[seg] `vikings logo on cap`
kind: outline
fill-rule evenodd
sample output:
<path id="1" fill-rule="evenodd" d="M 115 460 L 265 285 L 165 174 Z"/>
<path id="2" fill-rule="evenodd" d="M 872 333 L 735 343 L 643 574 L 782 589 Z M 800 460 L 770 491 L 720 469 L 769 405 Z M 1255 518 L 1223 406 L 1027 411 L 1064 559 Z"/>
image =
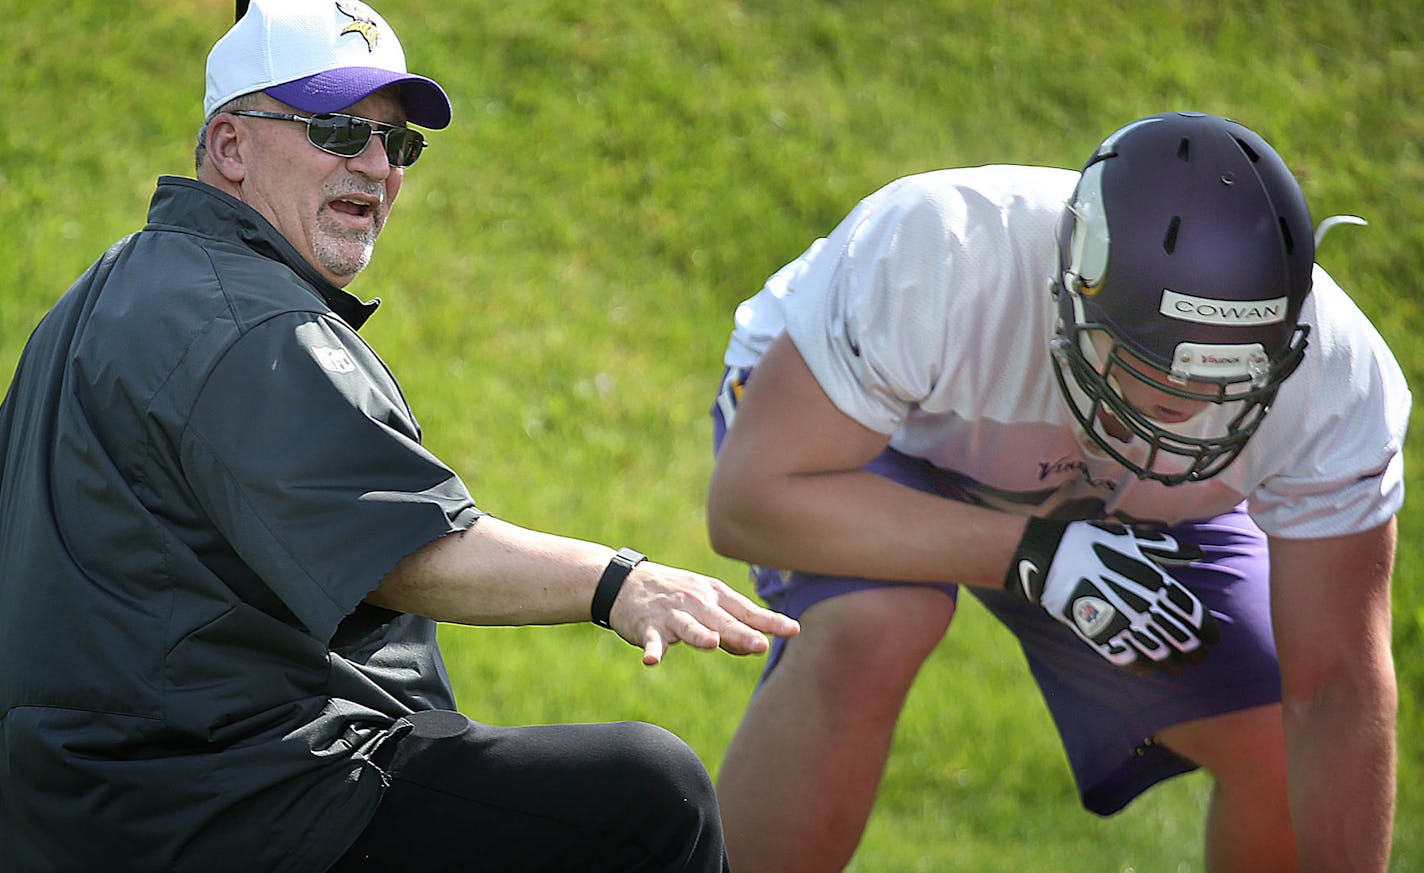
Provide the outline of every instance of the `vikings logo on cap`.
<path id="1" fill-rule="evenodd" d="M 374 51 L 381 37 L 380 29 L 374 19 L 362 13 L 359 7 L 336 0 L 335 5 L 340 13 L 352 19 L 353 23 L 347 26 L 339 33 L 343 36 L 350 33 L 355 33 L 361 35 L 365 41 L 369 51 Z"/>

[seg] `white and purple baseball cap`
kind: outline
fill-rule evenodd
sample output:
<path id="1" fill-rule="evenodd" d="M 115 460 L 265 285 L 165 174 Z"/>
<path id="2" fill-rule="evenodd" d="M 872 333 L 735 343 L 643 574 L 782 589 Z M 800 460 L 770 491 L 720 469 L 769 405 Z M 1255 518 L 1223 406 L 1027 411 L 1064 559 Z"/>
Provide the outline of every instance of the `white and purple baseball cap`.
<path id="1" fill-rule="evenodd" d="M 251 0 L 246 12 L 213 47 L 207 58 L 204 115 L 209 116 L 220 106 L 241 95 L 261 91 L 300 110 L 315 114 L 339 111 L 390 85 L 400 85 L 400 97 L 410 123 L 435 130 L 448 126 L 452 109 L 444 90 L 433 80 L 407 72 L 404 53 L 395 33 L 380 15 L 360 0 Z"/>

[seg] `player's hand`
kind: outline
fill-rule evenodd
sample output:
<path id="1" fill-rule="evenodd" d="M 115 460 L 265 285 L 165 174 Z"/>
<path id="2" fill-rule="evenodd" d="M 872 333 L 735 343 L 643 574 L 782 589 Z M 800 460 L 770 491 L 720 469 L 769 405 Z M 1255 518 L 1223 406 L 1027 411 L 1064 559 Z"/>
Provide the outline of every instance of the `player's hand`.
<path id="1" fill-rule="evenodd" d="M 643 664 L 650 666 L 660 663 L 670 646 L 679 642 L 701 649 L 719 648 L 736 655 L 761 654 L 769 649 L 766 633 L 788 638 L 799 633 L 799 623 L 787 616 L 761 607 L 720 580 L 676 568 L 643 561 L 632 570 L 612 606 L 610 620 L 611 627 L 629 643 L 643 647 Z"/>
<path id="2" fill-rule="evenodd" d="M 1136 669 L 1157 668 L 1173 671 L 1204 658 L 1206 647 L 1220 638 L 1219 625 L 1197 596 L 1173 577 L 1169 570 L 1202 558 L 1200 551 L 1160 532 L 1097 521 L 1061 522 L 1032 518 L 1014 556 L 1005 587 L 1038 604 L 1113 664 Z"/>

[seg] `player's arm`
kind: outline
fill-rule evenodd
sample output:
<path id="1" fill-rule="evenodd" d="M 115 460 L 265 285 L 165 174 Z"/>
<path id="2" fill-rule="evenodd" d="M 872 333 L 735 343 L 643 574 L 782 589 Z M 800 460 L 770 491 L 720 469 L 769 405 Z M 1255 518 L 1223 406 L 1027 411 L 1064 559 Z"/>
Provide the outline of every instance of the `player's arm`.
<path id="1" fill-rule="evenodd" d="M 1395 546 L 1394 520 L 1364 533 L 1321 540 L 1271 540 L 1272 616 L 1283 681 L 1283 705 L 1289 769 L 1290 803 L 1303 869 L 1381 873 L 1388 865 L 1395 796 L 1395 744 L 1397 693 L 1391 650 L 1390 585 Z"/>
<path id="2" fill-rule="evenodd" d="M 514 626 L 588 622 L 594 592 L 615 550 L 598 544 L 531 530 L 485 515 L 470 528 L 436 540 L 403 559 L 365 599 L 378 606 L 461 624 Z M 754 654 L 766 651 L 765 632 L 789 637 L 799 630 L 796 621 L 760 607 L 718 579 L 644 560 L 629 572 L 611 607 L 610 626 L 629 642 L 643 648 L 645 664 L 658 664 L 669 646 L 679 641 L 700 649 L 721 648 L 733 654 Z"/>
<path id="3" fill-rule="evenodd" d="M 750 381 L 719 453 L 709 492 L 708 516 L 710 540 L 717 551 L 755 564 L 837 575 L 924 582 L 954 582 L 991 587 L 1004 586 L 1044 608 L 1113 664 L 1174 667 L 1199 655 L 1217 636 L 1215 623 L 1196 596 L 1175 581 L 1167 568 L 1179 557 L 1177 543 L 1161 535 L 1147 538 L 1121 527 L 1087 522 L 1059 523 L 1000 513 L 919 491 L 860 469 L 884 450 L 889 439 L 843 414 L 825 393 L 792 342 L 784 335 L 767 350 Z M 1083 617 L 1082 603 L 1092 603 L 1092 617 Z"/>
<path id="4" fill-rule="evenodd" d="M 717 458 L 708 495 L 708 521 L 711 544 L 720 553 L 756 564 L 807 571 L 910 581 L 947 582 L 1000 586 L 1026 520 L 924 493 L 859 469 L 885 450 L 889 438 L 862 425 L 839 410 L 822 389 L 792 341 L 783 334 L 762 357 L 748 385 Z"/>

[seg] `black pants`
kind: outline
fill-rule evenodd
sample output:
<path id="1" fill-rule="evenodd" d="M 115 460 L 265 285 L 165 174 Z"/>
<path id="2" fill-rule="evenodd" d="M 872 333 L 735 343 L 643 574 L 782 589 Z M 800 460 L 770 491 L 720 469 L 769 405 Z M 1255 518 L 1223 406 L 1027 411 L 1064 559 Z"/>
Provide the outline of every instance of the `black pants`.
<path id="1" fill-rule="evenodd" d="M 414 730 L 382 747 L 375 758 L 387 773 L 389 785 L 371 823 L 331 872 L 382 871 L 500 873 L 650 873 L 654 872 L 727 873 L 720 815 L 712 784 L 703 764 L 686 744 L 666 730 L 644 723 L 502 727 L 474 723 L 457 712 L 433 711 L 407 716 Z"/>

